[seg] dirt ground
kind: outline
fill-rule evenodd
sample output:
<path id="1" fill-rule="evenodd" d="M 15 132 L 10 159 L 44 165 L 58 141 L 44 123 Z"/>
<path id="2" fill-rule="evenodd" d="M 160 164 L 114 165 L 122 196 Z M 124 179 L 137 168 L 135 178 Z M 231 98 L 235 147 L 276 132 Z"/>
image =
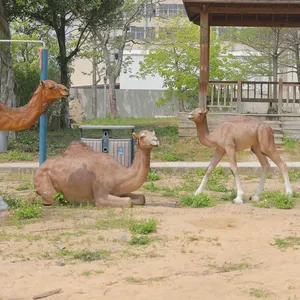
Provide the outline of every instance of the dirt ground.
<path id="1" fill-rule="evenodd" d="M 229 299 L 300 299 L 300 249 L 296 247 L 279 248 L 275 243 L 276 238 L 284 239 L 289 236 L 300 236 L 300 206 L 287 210 L 259 208 L 250 203 L 235 205 L 228 202 L 221 202 L 215 206 L 207 208 L 185 208 L 176 206 L 178 199 L 174 197 L 164 197 L 158 193 L 141 189 L 147 197 L 147 206 L 124 210 L 116 209 L 49 207 L 43 209 L 43 218 L 24 222 L 9 222 L 10 211 L 0 213 L 0 300 L 32 299 L 35 295 L 61 288 L 60 293 L 42 299 L 68 300 L 91 299 L 170 299 L 174 300 L 201 299 L 210 300 Z M 125 216 L 148 219 L 155 218 L 158 222 L 157 232 L 150 234 L 151 243 L 147 245 L 132 245 L 128 243 L 131 237 L 130 231 L 125 228 L 116 228 L 109 222 L 110 218 L 118 220 Z M 0 189 L 6 191 L 14 191 L 20 196 L 27 197 L 32 191 L 15 191 L 21 183 L 32 179 L 30 175 L 16 176 L 8 175 L 0 180 Z M 84 250 L 106 250 L 108 254 L 103 259 L 87 262 L 62 254 L 66 251 Z M 284 190 L 283 182 L 279 175 L 267 180 L 266 190 Z M 242 183 L 246 193 L 250 194 L 257 186 L 259 179 L 243 176 Z M 181 181 L 174 175 L 164 175 L 156 184 L 167 185 L 172 188 Z M 292 182 L 295 191 L 300 191 L 300 182 Z M 233 179 L 229 179 L 227 185 L 234 187 Z"/>

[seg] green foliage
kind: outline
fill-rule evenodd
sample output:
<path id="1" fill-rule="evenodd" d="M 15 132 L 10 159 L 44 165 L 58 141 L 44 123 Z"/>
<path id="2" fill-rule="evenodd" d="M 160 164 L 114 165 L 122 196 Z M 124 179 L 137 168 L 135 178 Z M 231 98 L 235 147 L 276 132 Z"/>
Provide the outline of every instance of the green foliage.
<path id="1" fill-rule="evenodd" d="M 150 170 L 147 177 L 146 181 L 156 181 L 160 179 L 160 177 L 159 173 L 158 173 L 154 171 Z"/>
<path id="2" fill-rule="evenodd" d="M 184 159 L 181 153 L 166 152 L 162 154 L 162 157 L 161 157 L 163 161 L 170 161 L 168 162 L 175 161 L 184 161 Z"/>
<path id="3" fill-rule="evenodd" d="M 83 261 L 90 261 L 101 260 L 108 256 L 110 253 L 109 251 L 105 250 L 98 250 L 94 251 L 84 250 L 79 250 L 81 251 L 76 251 L 70 254 L 76 259 L 79 259 Z"/>
<path id="4" fill-rule="evenodd" d="M 275 241 L 275 245 L 279 247 L 280 248 L 286 248 L 291 247 L 300 246 L 300 237 L 296 236 L 289 236 L 285 238 L 276 238 Z"/>
<path id="5" fill-rule="evenodd" d="M 72 203 L 68 201 L 63 193 L 63 192 L 60 191 L 56 193 L 53 199 L 54 200 L 55 200 L 58 205 L 61 206 L 68 206 L 73 205 Z"/>
<path id="6" fill-rule="evenodd" d="M 34 159 L 33 154 L 29 153 L 31 154 L 26 153 L 22 153 L 19 151 L 9 151 L 5 153 L 0 153 L 0 161 L 31 161 Z"/>
<path id="7" fill-rule="evenodd" d="M 153 182 L 149 182 L 151 183 L 145 184 L 144 183 L 143 188 L 152 192 L 160 190 L 159 189 L 159 187 L 155 186 Z"/>
<path id="8" fill-rule="evenodd" d="M 209 195 L 205 194 L 199 194 L 201 195 L 192 196 L 186 195 L 188 196 L 181 196 L 180 199 L 183 206 L 189 206 L 195 208 L 210 207 L 214 205 L 214 201 L 213 200 Z"/>
<path id="9" fill-rule="evenodd" d="M 289 177 L 290 180 L 292 181 L 296 181 L 300 179 L 300 172 L 298 171 L 288 171 Z"/>
<path id="10" fill-rule="evenodd" d="M 195 107 L 198 103 L 199 55 L 200 36 L 199 27 L 195 25 L 184 16 L 174 18 L 160 21 L 160 29 L 158 33 L 158 38 L 154 42 L 155 46 L 150 49 L 150 53 L 146 56 L 143 62 L 140 62 L 140 70 L 138 74 L 138 78 L 146 78 L 146 76 L 154 76 L 157 74 L 163 78 L 163 83 L 166 88 L 165 95 L 156 102 L 157 106 L 162 106 L 173 99 L 185 101 L 189 107 Z M 220 56 L 226 52 L 226 48 L 221 47 L 221 40 L 217 37 L 216 32 L 212 29 L 210 37 L 211 42 L 210 55 L 211 80 L 221 80 L 225 78 L 226 71 L 229 64 L 228 59 Z"/>
<path id="11" fill-rule="evenodd" d="M 286 195 L 286 194 L 279 191 L 276 191 L 272 192 L 266 192 L 261 195 L 262 201 L 254 204 L 259 207 L 266 208 L 275 207 L 279 209 L 291 209 L 295 206 L 296 202 L 296 198 L 293 194 L 293 196 Z"/>
<path id="12" fill-rule="evenodd" d="M 25 183 L 21 184 L 15 189 L 18 191 L 26 190 L 31 189 L 32 185 L 31 187 L 31 184 Z"/>
<path id="13" fill-rule="evenodd" d="M 151 241 L 151 239 L 147 236 L 136 236 L 134 234 L 129 242 L 129 244 L 134 245 L 146 245 L 150 243 Z"/>
<path id="14" fill-rule="evenodd" d="M 26 219 L 41 218 L 42 214 L 42 209 L 41 205 L 35 204 L 24 204 L 14 210 L 14 216 L 18 219 Z"/>
<path id="15" fill-rule="evenodd" d="M 283 138 L 283 140 L 284 146 L 288 148 L 293 148 L 295 146 L 296 142 L 295 140 L 286 136 Z"/>
<path id="16" fill-rule="evenodd" d="M 132 223 L 129 227 L 130 231 L 134 234 L 148 234 L 154 232 L 156 232 L 157 223 L 156 219 L 152 218 L 148 220 L 137 220 Z"/>

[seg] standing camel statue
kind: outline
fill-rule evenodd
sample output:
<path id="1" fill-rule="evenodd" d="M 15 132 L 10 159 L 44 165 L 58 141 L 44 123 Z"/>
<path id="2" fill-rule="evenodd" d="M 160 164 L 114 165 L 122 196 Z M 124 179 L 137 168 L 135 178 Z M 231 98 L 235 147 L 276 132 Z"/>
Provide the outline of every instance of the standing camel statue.
<path id="1" fill-rule="evenodd" d="M 236 182 L 237 196 L 232 203 L 242 204 L 243 191 L 239 177 L 237 168 L 236 155 L 236 151 L 239 151 L 250 148 L 253 153 L 257 156 L 262 168 L 262 176 L 258 187 L 250 199 L 254 201 L 259 201 L 259 196 L 264 189 L 267 173 L 270 166 L 266 155 L 278 166 L 282 173 L 284 179 L 286 194 L 291 195 L 292 189 L 289 178 L 286 164 L 281 159 L 276 149 L 273 132 L 271 128 L 262 122 L 258 120 L 244 116 L 236 116 L 229 120 L 220 123 L 214 131 L 210 133 L 208 129 L 207 118 L 207 109 L 196 108 L 188 116 L 189 120 L 192 120 L 196 125 L 198 138 L 201 144 L 210 148 L 216 148 L 214 156 L 206 172 L 198 189 L 196 190 L 195 195 L 202 193 L 210 175 L 226 152 L 230 161 L 230 166 Z"/>
<path id="2" fill-rule="evenodd" d="M 53 81 L 49 80 L 45 80 L 40 82 L 40 83 L 28 104 L 22 107 L 14 108 L 9 108 L 0 101 L 0 131 L 17 131 L 26 129 L 32 126 L 39 118 L 39 117 L 47 112 L 48 107 L 60 98 L 64 98 L 69 96 L 69 90 L 64 86 Z M 9 208 L 0 195 L 0 211 Z"/>
<path id="3" fill-rule="evenodd" d="M 159 141 L 154 132 L 143 130 L 138 134 L 133 132 L 133 137 L 137 142 L 135 157 L 131 166 L 127 168 L 122 166 L 110 155 L 105 153 L 92 151 L 94 150 L 84 143 L 77 141 L 71 143 L 60 156 L 47 159 L 37 171 L 34 178 L 34 187 L 36 191 L 43 199 L 43 204 L 50 205 L 54 203 L 54 197 L 57 192 L 62 192 L 68 201 L 74 203 L 83 203 L 90 202 L 97 206 L 126 207 L 132 206 L 132 204 L 141 205 L 145 204 L 145 197 L 141 194 L 133 194 L 132 192 L 138 189 L 146 181 L 150 168 L 150 155 L 153 148 L 159 146 Z"/>

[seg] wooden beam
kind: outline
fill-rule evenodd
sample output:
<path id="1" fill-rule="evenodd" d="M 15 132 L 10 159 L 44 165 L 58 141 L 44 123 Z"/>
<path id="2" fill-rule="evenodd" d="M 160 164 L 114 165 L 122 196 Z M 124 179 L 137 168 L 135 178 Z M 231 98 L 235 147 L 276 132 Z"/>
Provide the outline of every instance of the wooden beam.
<path id="1" fill-rule="evenodd" d="M 211 14 L 210 22 L 210 26 L 230 26 L 245 27 L 249 26 L 254 27 L 288 27 L 286 28 L 300 27 L 300 18 L 296 20 L 297 19 L 293 20 L 290 19 L 286 21 L 278 20 L 276 20 L 272 21 L 272 19 L 260 20 L 247 20 L 243 19 L 237 20 L 227 18 L 227 20 L 223 19 L 218 19 L 214 17 L 213 18 Z M 198 20 L 198 24 L 199 26 L 199 22 Z"/>
<path id="2" fill-rule="evenodd" d="M 240 7 L 213 7 L 213 6 L 208 8 L 208 13 L 230 14 L 282 14 L 280 15 L 287 14 L 296 14 L 300 15 L 300 6 L 294 7 L 278 7 L 278 6 L 271 8 L 270 6 L 269 8 L 265 7 L 246 7 L 248 6 Z M 194 12 L 198 12 L 201 10 L 199 9 L 197 11 L 195 6 L 192 6 L 192 11 Z"/>
<path id="3" fill-rule="evenodd" d="M 209 48 L 210 50 L 209 39 L 210 31 L 208 19 L 208 13 L 205 5 L 203 5 L 200 14 L 200 69 L 199 92 L 199 107 L 202 108 L 206 108 L 207 96 L 208 85 L 209 77 Z"/>

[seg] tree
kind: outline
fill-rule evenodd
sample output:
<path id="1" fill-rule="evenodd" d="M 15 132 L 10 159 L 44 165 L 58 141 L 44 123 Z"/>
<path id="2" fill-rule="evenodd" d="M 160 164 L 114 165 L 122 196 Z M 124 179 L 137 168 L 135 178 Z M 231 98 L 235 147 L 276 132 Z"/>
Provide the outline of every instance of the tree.
<path id="1" fill-rule="evenodd" d="M 0 43 L 0 100 L 9 106 L 15 106 L 14 82 L 14 76 L 10 51 L 10 43 Z M 0 0 L 0 39 L 10 40 L 10 33 L 8 19 L 8 13 L 6 8 L 5 1 Z"/>
<path id="2" fill-rule="evenodd" d="M 118 12 L 117 8 L 123 3 L 123 0 L 96 0 L 92 1 L 86 0 L 24 0 L 12 1 L 6 0 L 9 8 L 9 15 L 12 17 L 19 17 L 23 19 L 32 21 L 34 26 L 37 22 L 38 26 L 42 24 L 46 25 L 53 29 L 56 35 L 59 47 L 59 54 L 57 57 L 59 63 L 61 75 L 61 82 L 65 85 L 69 86 L 69 72 L 70 64 L 79 51 L 82 45 L 88 36 L 87 28 L 93 24 L 103 24 L 112 22 Z M 66 100 L 64 125 L 69 128 L 70 124 L 68 110 L 68 103 Z M 72 39 L 73 43 L 73 47 L 67 47 L 67 41 Z"/>
<path id="3" fill-rule="evenodd" d="M 279 67 L 281 63 L 280 60 L 284 58 L 283 54 L 287 52 L 290 47 L 287 43 L 288 28 L 249 28 L 237 28 L 230 30 L 227 35 L 227 40 L 247 46 L 247 56 L 244 57 L 244 61 L 251 65 L 252 75 L 260 77 L 268 76 L 272 81 L 276 82 L 278 81 Z M 277 98 L 277 89 L 276 85 L 273 85 L 273 97 Z M 269 106 L 273 106 L 271 102 Z"/>
<path id="4" fill-rule="evenodd" d="M 141 21 L 141 20 L 152 6 L 155 3 L 148 4 L 149 0 L 124 0 L 124 3 L 120 9 L 122 13 L 114 20 L 114 23 L 102 25 L 95 23 L 91 27 L 94 36 L 97 38 L 101 52 L 102 52 L 107 76 L 109 81 L 110 116 L 114 119 L 117 115 L 117 106 L 115 86 L 116 81 L 120 74 L 122 68 L 126 69 L 130 66 L 131 60 L 128 56 L 125 61 L 123 54 L 125 47 L 137 42 L 132 36 L 129 30 L 132 25 Z"/>
<path id="5" fill-rule="evenodd" d="M 175 97 L 179 104 L 179 111 L 185 111 L 185 103 L 189 103 L 192 107 L 198 100 L 198 83 L 200 66 L 199 61 L 200 49 L 199 51 L 200 39 L 200 27 L 195 25 L 184 17 L 179 17 L 171 19 L 161 21 L 160 28 L 158 32 L 158 37 L 155 41 L 148 55 L 146 55 L 144 61 L 140 63 L 140 69 L 138 73 L 138 78 L 144 78 L 147 76 L 156 76 L 157 74 L 163 78 L 163 85 L 167 88 L 163 96 L 157 103 L 158 106 L 164 105 Z M 210 61 L 210 74 L 212 80 L 223 80 L 231 65 L 229 61 L 230 57 L 221 57 L 219 56 L 226 53 L 226 48 L 221 48 L 221 40 L 217 37 L 216 32 L 212 29 L 211 34 Z"/>

